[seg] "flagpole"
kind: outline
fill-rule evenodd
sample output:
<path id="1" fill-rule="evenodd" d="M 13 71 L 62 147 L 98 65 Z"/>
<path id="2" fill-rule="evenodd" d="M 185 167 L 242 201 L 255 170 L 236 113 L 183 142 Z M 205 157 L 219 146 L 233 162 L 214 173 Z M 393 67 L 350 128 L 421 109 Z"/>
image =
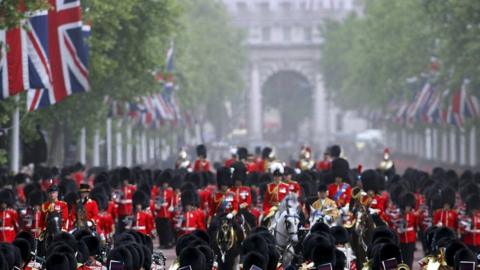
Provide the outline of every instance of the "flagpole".
<path id="1" fill-rule="evenodd" d="M 18 105 L 19 101 L 19 95 L 15 96 L 16 105 L 15 109 L 12 115 L 12 124 L 11 143 L 10 162 L 11 162 L 10 166 L 11 170 L 13 173 L 17 173 L 19 171 L 20 153 L 20 113 Z"/>
<path id="2" fill-rule="evenodd" d="M 100 142 L 100 131 L 97 127 L 95 130 L 93 141 L 93 166 L 95 167 L 100 166 L 100 146 L 99 148 Z"/>
<path id="3" fill-rule="evenodd" d="M 122 139 L 122 131 L 121 133 L 122 124 L 120 120 L 117 120 L 116 133 L 116 166 L 122 166 L 123 162 L 123 153 L 122 148 L 123 144 Z"/>
<path id="4" fill-rule="evenodd" d="M 80 156 L 79 158 L 81 163 L 85 165 L 86 163 L 86 129 L 84 126 L 81 130 L 80 135 Z"/>
<path id="5" fill-rule="evenodd" d="M 106 123 L 106 137 L 107 155 L 107 166 L 110 170 L 112 167 L 112 121 L 111 117 L 108 117 Z"/>
<path id="6" fill-rule="evenodd" d="M 126 165 L 127 167 L 131 167 L 132 165 L 132 126 L 129 122 L 127 125 L 127 132 L 126 137 L 127 135 L 126 141 L 127 139 L 126 154 Z"/>

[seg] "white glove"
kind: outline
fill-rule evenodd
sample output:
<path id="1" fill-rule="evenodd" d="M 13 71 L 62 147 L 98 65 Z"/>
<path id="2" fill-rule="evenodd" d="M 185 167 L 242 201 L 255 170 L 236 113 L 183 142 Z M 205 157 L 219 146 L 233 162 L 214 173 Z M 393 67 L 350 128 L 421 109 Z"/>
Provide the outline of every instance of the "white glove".
<path id="1" fill-rule="evenodd" d="M 228 218 L 226 219 L 233 219 L 233 215 L 234 214 L 230 213 L 229 214 L 228 213 L 226 217 Z"/>

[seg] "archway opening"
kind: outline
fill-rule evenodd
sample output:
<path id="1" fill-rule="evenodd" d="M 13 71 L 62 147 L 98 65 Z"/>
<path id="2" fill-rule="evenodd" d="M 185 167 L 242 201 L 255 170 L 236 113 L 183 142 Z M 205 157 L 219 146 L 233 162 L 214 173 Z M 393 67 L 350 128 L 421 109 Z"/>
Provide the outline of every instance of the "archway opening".
<path id="1" fill-rule="evenodd" d="M 268 141 L 280 146 L 288 144 L 297 147 L 299 143 L 306 143 L 311 141 L 312 128 L 313 90 L 313 86 L 304 75 L 296 71 L 279 71 L 270 76 L 263 85 L 262 89 L 263 101 L 263 138 Z"/>

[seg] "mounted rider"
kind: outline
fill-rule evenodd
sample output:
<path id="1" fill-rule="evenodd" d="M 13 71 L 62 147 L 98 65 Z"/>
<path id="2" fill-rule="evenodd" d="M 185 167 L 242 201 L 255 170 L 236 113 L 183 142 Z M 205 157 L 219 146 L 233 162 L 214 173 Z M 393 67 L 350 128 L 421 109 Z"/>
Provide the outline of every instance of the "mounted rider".
<path id="1" fill-rule="evenodd" d="M 319 221 L 331 225 L 336 221 L 339 216 L 339 212 L 336 203 L 332 199 L 328 198 L 327 193 L 327 186 L 321 183 L 318 187 L 318 199 L 312 203 L 311 207 L 310 216 L 310 221 L 316 220 L 315 215 L 320 215 L 323 219 Z M 314 224 L 309 224 L 312 226 Z"/>
<path id="2" fill-rule="evenodd" d="M 212 196 L 211 203 L 209 203 L 209 220 L 210 222 L 214 215 L 218 213 L 219 210 L 223 211 L 223 213 L 235 215 L 238 211 L 239 205 L 236 195 L 236 193 L 229 189 L 233 186 L 232 183 L 232 168 L 222 167 L 217 172 L 217 179 L 218 191 Z"/>
<path id="3" fill-rule="evenodd" d="M 52 185 L 47 189 L 48 194 L 48 198 L 47 202 L 43 203 L 41 207 L 40 229 L 42 235 L 46 229 L 46 224 L 47 218 L 50 213 L 56 212 L 61 215 L 61 219 L 62 224 L 61 229 L 66 232 L 67 228 L 68 212 L 68 207 L 67 203 L 58 199 L 59 193 L 59 189 L 57 185 Z"/>
<path id="4" fill-rule="evenodd" d="M 284 170 L 283 164 L 276 162 L 271 164 L 270 169 L 273 175 L 273 182 L 268 184 L 264 195 L 263 210 L 263 215 L 266 219 L 271 216 L 276 208 L 284 198 L 288 195 L 289 191 L 289 185 L 282 181 Z"/>
<path id="5" fill-rule="evenodd" d="M 349 179 L 349 165 L 348 161 L 342 158 L 337 158 L 332 161 L 332 175 L 336 181 L 328 186 L 328 197 L 336 202 L 337 206 L 340 208 L 346 207 L 345 206 L 350 203 L 351 195 L 351 186 L 347 182 Z"/>

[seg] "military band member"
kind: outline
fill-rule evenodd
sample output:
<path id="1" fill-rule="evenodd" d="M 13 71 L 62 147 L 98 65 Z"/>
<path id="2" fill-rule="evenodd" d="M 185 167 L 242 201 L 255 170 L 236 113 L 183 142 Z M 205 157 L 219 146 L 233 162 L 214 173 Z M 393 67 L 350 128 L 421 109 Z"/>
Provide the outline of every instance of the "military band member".
<path id="1" fill-rule="evenodd" d="M 31 192 L 28 195 L 27 203 L 29 207 L 27 210 L 26 217 L 28 221 L 24 225 L 23 230 L 33 233 L 31 234 L 36 238 L 40 238 L 40 232 L 41 214 L 42 216 L 41 209 L 41 205 L 46 201 L 47 197 L 45 193 L 39 189 Z"/>
<path id="2" fill-rule="evenodd" d="M 378 214 L 381 218 L 385 219 L 384 216 L 386 202 L 385 202 L 383 197 L 379 194 L 380 186 L 380 181 L 384 181 L 376 171 L 372 170 L 365 170 L 361 175 L 361 181 L 362 187 L 366 194 L 361 197 L 361 203 L 369 208 L 370 213 Z"/>
<path id="3" fill-rule="evenodd" d="M 40 226 L 42 234 L 45 231 L 47 218 L 50 213 L 55 212 L 59 213 L 61 217 L 62 226 L 62 230 L 67 231 L 68 209 L 67 203 L 58 199 L 58 192 L 59 194 L 58 186 L 52 185 L 48 190 L 48 201 L 42 204 L 41 209 L 41 221 Z"/>
<path id="4" fill-rule="evenodd" d="M 121 190 L 118 206 L 118 217 L 117 215 L 118 225 L 117 223 L 118 232 L 122 232 L 124 228 L 124 219 L 129 216 L 131 216 L 133 211 L 132 202 L 133 195 L 137 188 L 129 183 L 129 177 L 126 172 L 123 176 Z"/>
<path id="5" fill-rule="evenodd" d="M 89 195 L 90 191 L 91 191 L 90 188 L 89 184 L 80 184 L 80 190 L 79 188 L 80 197 L 80 201 L 79 203 L 83 204 L 83 207 L 86 214 L 87 221 L 92 222 L 90 223 L 96 224 L 98 217 L 98 206 L 95 200 L 92 200 Z"/>
<path id="6" fill-rule="evenodd" d="M 102 194 L 97 195 L 99 196 L 94 196 L 94 198 L 97 203 L 99 210 L 97 222 L 96 227 L 96 231 L 100 238 L 103 243 L 109 243 L 113 240 L 113 236 L 115 232 L 115 224 L 114 219 L 108 210 L 108 197 Z"/>
<path id="7" fill-rule="evenodd" d="M 229 189 L 232 185 L 232 176 L 230 168 L 222 167 L 217 172 L 217 179 L 218 191 L 212 196 L 211 203 L 209 203 L 210 208 L 209 213 L 209 222 L 213 217 L 213 216 L 219 212 L 220 209 L 223 213 L 235 215 L 238 211 L 238 202 L 236 196 L 236 194 Z"/>
<path id="8" fill-rule="evenodd" d="M 418 221 L 419 221 L 418 216 L 415 210 L 416 201 L 413 193 L 407 193 L 400 198 L 400 210 L 401 210 L 399 222 L 394 224 L 394 228 L 399 236 L 400 243 L 400 247 L 402 254 L 403 262 L 411 268 L 413 263 L 415 248 L 416 240 L 416 234 L 419 226 Z"/>
<path id="9" fill-rule="evenodd" d="M 152 214 L 148 208 L 149 204 L 149 200 L 148 196 L 144 192 L 139 190 L 135 192 L 132 198 L 132 202 L 135 208 L 133 214 L 134 220 L 131 229 L 154 238 L 156 235 L 154 221 Z"/>
<path id="10" fill-rule="evenodd" d="M 313 211 L 309 214 L 314 215 L 316 213 L 320 214 L 324 219 L 319 221 L 324 222 L 331 225 L 339 216 L 339 212 L 336 203 L 332 199 L 328 198 L 327 193 L 327 186 L 321 183 L 318 187 L 318 193 L 317 191 L 318 198 L 311 206 Z M 315 220 L 315 217 L 311 216 L 310 220 Z M 314 224 L 310 224 L 311 226 Z"/>
<path id="11" fill-rule="evenodd" d="M 451 188 L 446 188 L 441 191 L 442 204 L 442 208 L 435 211 L 433 217 L 433 225 L 439 227 L 446 227 L 451 229 L 455 231 L 458 229 L 458 215 L 457 211 L 453 208 L 455 205 L 455 191 Z"/>
<path id="12" fill-rule="evenodd" d="M 335 180 L 336 181 L 328 186 L 328 197 L 336 202 L 337 206 L 341 208 L 349 204 L 351 197 L 351 186 L 345 181 L 348 181 L 349 163 L 345 159 L 341 158 L 337 158 L 332 161 L 332 174 Z"/>
<path id="13" fill-rule="evenodd" d="M 466 214 L 459 223 L 460 231 L 462 235 L 463 242 L 473 251 L 476 253 L 480 252 L 480 196 L 477 194 L 471 194 L 466 200 L 466 204 L 467 210 Z"/>
<path id="14" fill-rule="evenodd" d="M 194 161 L 193 172 L 207 172 L 211 171 L 210 164 L 210 163 L 207 159 L 207 150 L 204 144 L 196 146 L 197 159 Z"/>
<path id="15" fill-rule="evenodd" d="M 11 190 L 4 189 L 0 193 L 0 242 L 5 242 L 12 243 L 15 238 L 16 234 L 19 229 L 18 216 L 16 211 L 12 207 L 14 206 L 15 202 L 13 195 Z"/>
<path id="16" fill-rule="evenodd" d="M 283 168 L 278 168 L 273 171 L 273 182 L 268 184 L 264 195 L 263 210 L 263 216 L 267 216 L 269 213 L 272 206 L 278 206 L 281 201 L 288 195 L 289 189 L 289 185 L 282 181 L 283 175 Z"/>
<path id="17" fill-rule="evenodd" d="M 242 162 L 237 162 L 231 165 L 234 170 L 232 177 L 234 182 L 234 186 L 232 186 L 229 190 L 235 194 L 235 199 L 241 209 L 250 209 L 252 202 L 251 190 L 250 187 L 244 185 L 245 181 L 247 177 L 247 170 L 245 166 Z"/>
<path id="18" fill-rule="evenodd" d="M 164 170 L 159 176 L 157 180 L 157 185 L 161 185 L 157 195 L 152 200 L 151 210 L 155 217 L 156 229 L 157 227 L 157 233 L 159 237 L 160 246 L 166 248 L 172 246 L 174 241 L 173 234 L 173 218 L 175 206 L 175 192 L 170 185 L 173 178 L 172 172 L 169 170 Z"/>
<path id="19" fill-rule="evenodd" d="M 204 217 L 197 211 L 196 206 L 196 200 L 197 194 L 192 190 L 186 190 L 181 193 L 181 201 L 184 210 L 182 216 L 180 228 L 179 235 L 188 234 L 198 229 L 206 232 L 206 225 Z"/>

